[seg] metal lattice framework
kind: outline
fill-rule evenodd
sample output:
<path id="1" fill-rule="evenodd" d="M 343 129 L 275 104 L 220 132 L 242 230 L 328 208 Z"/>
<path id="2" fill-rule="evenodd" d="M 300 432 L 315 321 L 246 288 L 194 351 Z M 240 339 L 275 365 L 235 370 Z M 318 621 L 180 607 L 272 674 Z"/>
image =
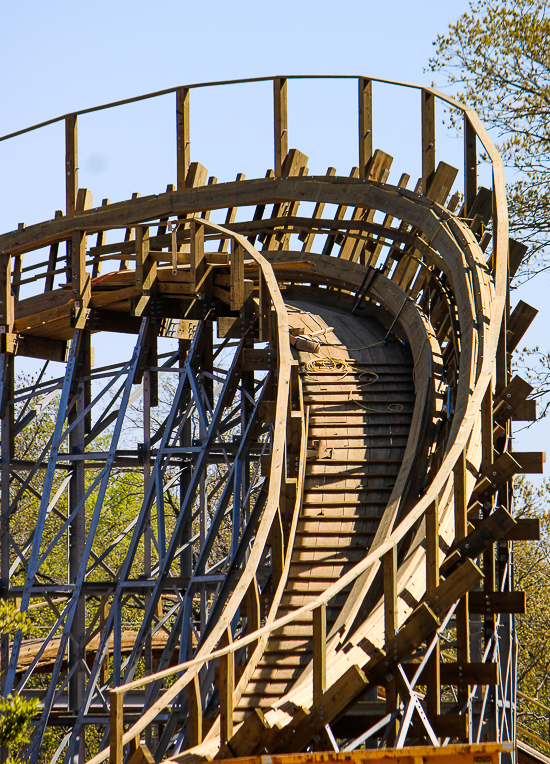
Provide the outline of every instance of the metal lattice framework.
<path id="1" fill-rule="evenodd" d="M 510 355 L 535 314 L 525 303 L 510 315 L 508 284 L 525 251 L 508 237 L 502 162 L 474 112 L 429 88 L 418 88 L 422 101 L 422 177 L 413 191 L 387 182 L 393 158 L 372 146 L 372 79 L 359 77 L 359 166 L 348 176 L 307 177 L 307 156 L 287 145 L 286 78 L 274 78 L 275 169 L 261 179 L 208 185 L 206 169 L 190 160 L 190 86 L 143 97 L 176 93 L 177 185 L 160 194 L 94 208 L 89 191 L 77 188 L 77 114 L 66 115 L 67 211 L 52 220 L 0 235 L 1 559 L 1 596 L 16 600 L 37 626 L 33 639 L 1 637 L 2 688 L 41 699 L 25 759 L 43 761 L 47 729 L 58 734 L 49 761 L 82 762 L 95 744 L 94 764 L 108 758 L 120 764 L 126 755 L 185 761 L 372 747 L 515 741 L 515 662 L 513 613 L 522 611 L 523 595 L 513 591 L 511 540 L 535 536 L 532 524 L 511 519 L 511 479 L 515 473 L 541 471 L 541 454 L 510 452 L 511 420 L 534 418 L 529 384 L 510 374 Z M 435 159 L 435 103 L 438 97 L 464 114 L 465 162 L 463 197 L 452 193 L 458 170 Z M 136 338 L 132 356 L 104 368 L 93 367 L 91 341 L 123 334 Z M 493 161 L 493 189 L 477 188 L 477 142 Z M 46 366 L 32 381 L 17 384 L 19 358 L 43 358 Z M 52 380 L 47 372 L 51 362 L 64 363 L 64 374 Z"/>

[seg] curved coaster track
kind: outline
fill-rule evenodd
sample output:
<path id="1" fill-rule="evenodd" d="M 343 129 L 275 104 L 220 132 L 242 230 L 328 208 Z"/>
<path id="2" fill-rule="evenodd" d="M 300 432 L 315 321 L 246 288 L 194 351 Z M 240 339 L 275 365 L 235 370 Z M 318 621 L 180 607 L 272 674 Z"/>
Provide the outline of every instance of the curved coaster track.
<path id="1" fill-rule="evenodd" d="M 15 600 L 36 626 L 30 638 L 2 636 L 2 688 L 41 700 L 25 756 L 27 761 L 197 761 L 307 752 L 307 761 L 382 757 L 439 757 L 484 761 L 516 757 L 515 614 L 524 608 L 524 595 L 513 590 L 511 541 L 536 537 L 532 521 L 513 520 L 511 479 L 515 474 L 542 471 L 542 454 L 511 452 L 511 422 L 535 418 L 530 385 L 510 372 L 510 356 L 537 311 L 522 303 L 510 314 L 509 281 L 526 252 L 508 237 L 502 162 L 474 112 L 429 88 L 421 89 L 422 177 L 411 191 L 408 176 L 389 182 L 392 157 L 372 145 L 372 80 L 359 77 L 359 165 L 348 175 L 308 176 L 307 156 L 287 146 L 286 77 L 274 85 L 275 169 L 262 178 L 217 184 L 189 154 L 189 87 L 176 89 L 178 184 L 160 194 L 94 207 L 90 192 L 77 186 L 77 114 L 65 115 L 67 210 L 51 220 L 0 235 L 2 485 L 1 596 Z M 435 159 L 435 102 L 439 97 L 464 115 L 465 174 L 456 193 L 458 170 Z M 492 160 L 493 188 L 477 187 L 478 143 Z M 19 382 L 17 364 L 31 357 L 46 362 L 39 375 Z M 91 340 L 114 348 L 111 365 L 94 367 Z"/>

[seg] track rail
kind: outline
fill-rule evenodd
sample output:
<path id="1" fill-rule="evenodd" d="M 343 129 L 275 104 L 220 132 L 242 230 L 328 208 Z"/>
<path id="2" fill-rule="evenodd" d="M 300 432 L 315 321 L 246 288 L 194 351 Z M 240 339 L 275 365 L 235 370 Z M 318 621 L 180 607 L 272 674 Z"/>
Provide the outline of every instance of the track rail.
<path id="1" fill-rule="evenodd" d="M 27 756 L 36 762 L 47 725 L 71 726 L 58 749 L 67 762 L 84 756 L 86 728 L 103 730 L 102 750 L 89 761 L 123 762 L 124 749 L 144 733 L 157 758 L 181 761 L 356 747 L 369 737 L 398 747 L 415 742 L 515 740 L 512 610 L 515 606 L 508 540 L 521 536 L 511 516 L 511 476 L 530 469 L 535 455 L 509 454 L 510 420 L 530 391 L 510 379 L 506 350 L 508 240 L 502 162 L 473 112 L 428 88 L 423 88 L 423 194 L 387 183 L 391 157 L 360 142 L 360 177 L 306 177 L 307 156 L 288 148 L 276 125 L 286 124 L 286 78 L 275 78 L 275 177 L 206 186 L 206 170 L 178 154 L 178 190 L 93 209 L 86 192 L 67 187 L 68 215 L 0 236 L 5 311 L 2 335 L 2 518 L 14 517 L 1 549 L 4 593 L 21 599 L 23 609 L 48 608 L 41 640 L 3 642 L 4 691 L 34 692 L 38 674 L 50 676 Z M 435 96 L 464 111 L 468 154 L 476 134 L 493 160 L 494 191 L 477 190 L 475 176 L 467 171 L 465 207 L 457 216 L 457 197 L 449 198 L 457 171 L 436 160 L 428 141 Z M 144 476 L 135 516 L 106 547 L 96 539 L 112 483 L 124 470 Z M 53 438 L 27 461 L 13 445 L 40 413 L 33 401 L 61 392 Z M 132 360 L 94 371 L 90 362 L 90 336 L 112 330 L 137 336 Z M 64 377 L 15 391 L 14 366 L 17 355 L 63 362 L 71 340 Z M 141 451 L 122 449 L 135 396 L 143 398 Z M 69 535 L 68 584 L 46 578 L 59 543 Z M 178 380 L 156 428 L 150 414 L 158 404 L 158 377 L 173 372 Z M 323 343 L 316 354 L 290 345 L 291 333 L 312 334 Z M 16 522 L 25 511 L 36 512 L 36 528 L 24 538 Z M 361 119 L 365 119 L 370 80 L 359 78 Z M 24 267 L 22 257 L 50 248 L 46 260 Z M 492 213 L 492 256 L 487 260 L 487 223 Z M 140 612 L 137 628 L 128 629 L 129 607 Z M 216 210 L 227 210 L 223 226 L 208 220 Z M 186 119 L 186 89 L 175 89 Z M 313 202 L 314 212 L 301 217 L 299 207 Z M 28 502 L 31 492 L 41 500 L 35 510 Z M 68 485 L 67 507 L 59 501 Z"/>

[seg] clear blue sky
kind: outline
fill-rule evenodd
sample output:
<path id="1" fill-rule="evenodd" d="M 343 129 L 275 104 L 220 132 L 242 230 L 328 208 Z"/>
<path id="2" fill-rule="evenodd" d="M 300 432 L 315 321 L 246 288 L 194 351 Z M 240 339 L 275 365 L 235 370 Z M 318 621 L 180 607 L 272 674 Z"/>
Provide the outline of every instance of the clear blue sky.
<path id="1" fill-rule="evenodd" d="M 469 7 L 466 0 L 444 3 L 431 0 L 342 1 L 282 0 L 273 4 L 245 0 L 201 2 L 102 0 L 91 2 L 30 0 L 0 5 L 0 25 L 3 32 L 0 50 L 0 135 L 82 108 L 187 83 L 280 74 L 362 74 L 431 85 L 432 75 L 424 73 L 436 36 Z M 80 120 L 80 185 L 90 187 L 97 205 L 105 195 L 113 201 L 130 196 L 134 190 L 144 194 L 162 191 L 175 177 L 173 96 Z M 271 92 L 266 86 L 253 89 L 196 91 L 191 98 L 191 154 L 221 181 L 232 179 L 239 170 L 254 178 L 273 165 L 271 141 Z M 0 144 L 0 231 L 10 230 L 19 222 L 32 223 L 52 216 L 63 204 L 63 129 L 58 124 L 31 136 Z M 290 83 L 289 91 L 289 143 L 310 155 L 311 172 L 324 172 L 329 163 L 345 175 L 356 162 L 356 83 L 327 85 Z M 375 90 L 374 145 L 396 156 L 394 182 L 400 172 L 410 172 L 413 184 L 418 173 L 418 95 Z M 549 427 L 542 426 L 522 437 L 521 449 L 541 448 Z M 439 158 L 460 162 L 460 141 L 438 142 Z M 542 318 L 525 339 L 546 347 Z M 536 305 L 543 302 L 541 287 L 530 287 L 520 296 Z"/>

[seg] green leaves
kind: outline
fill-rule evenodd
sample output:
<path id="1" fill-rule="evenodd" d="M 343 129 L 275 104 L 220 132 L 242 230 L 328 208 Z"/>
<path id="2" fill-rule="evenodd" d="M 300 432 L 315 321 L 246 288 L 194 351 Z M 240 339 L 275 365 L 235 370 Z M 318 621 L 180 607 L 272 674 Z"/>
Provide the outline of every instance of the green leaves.
<path id="1" fill-rule="evenodd" d="M 504 161 L 512 171 L 508 187 L 512 236 L 530 245 L 531 251 L 518 275 L 521 282 L 546 266 L 549 257 L 548 234 L 550 227 L 550 45 L 550 17 L 546 0 L 480 0 L 469 4 L 471 9 L 450 26 L 447 34 L 439 35 L 434 43 L 436 50 L 429 63 L 429 70 L 442 73 L 459 98 L 475 108 L 486 125 L 494 130 Z"/>

